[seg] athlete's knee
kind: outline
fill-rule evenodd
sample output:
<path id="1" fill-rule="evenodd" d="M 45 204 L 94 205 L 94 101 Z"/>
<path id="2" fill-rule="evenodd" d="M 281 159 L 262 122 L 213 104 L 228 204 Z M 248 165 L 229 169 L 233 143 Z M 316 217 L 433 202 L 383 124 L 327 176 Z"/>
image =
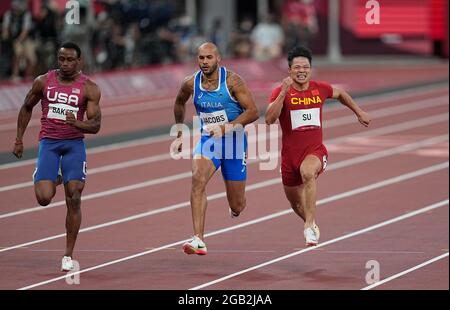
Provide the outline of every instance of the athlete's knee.
<path id="1" fill-rule="evenodd" d="M 68 198 L 67 196 L 66 199 L 67 205 L 69 209 L 73 211 L 77 211 L 80 209 L 81 203 L 81 193 L 77 191 L 74 192 L 69 194 Z"/>
<path id="2" fill-rule="evenodd" d="M 316 178 L 316 172 L 310 169 L 301 169 L 301 171 L 300 171 L 303 182 L 306 183 L 312 181 Z"/>
<path id="3" fill-rule="evenodd" d="M 35 192 L 36 198 L 40 206 L 46 206 L 50 204 L 52 199 L 54 195 L 55 194 L 51 192 L 53 191 L 43 190 L 36 190 Z"/>
<path id="4" fill-rule="evenodd" d="M 192 177 L 192 190 L 195 191 L 203 191 L 206 187 L 207 182 L 207 178 L 205 175 L 198 173 L 194 173 Z"/>
<path id="5" fill-rule="evenodd" d="M 50 204 L 52 199 L 53 198 L 49 196 L 45 196 L 38 194 L 36 194 L 37 202 L 38 200 L 39 205 L 44 206 L 46 206 Z"/>
<path id="6" fill-rule="evenodd" d="M 240 212 L 245 209 L 246 205 L 246 201 L 245 197 L 240 197 L 242 198 L 236 198 L 232 199 L 229 201 L 230 207 L 233 211 L 241 213 Z"/>

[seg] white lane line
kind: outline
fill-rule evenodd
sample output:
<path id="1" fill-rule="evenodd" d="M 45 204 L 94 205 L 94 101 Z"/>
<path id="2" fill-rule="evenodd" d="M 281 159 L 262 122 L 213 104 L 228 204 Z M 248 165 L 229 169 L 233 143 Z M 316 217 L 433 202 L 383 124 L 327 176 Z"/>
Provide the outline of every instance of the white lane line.
<path id="1" fill-rule="evenodd" d="M 417 142 L 392 148 L 361 156 L 355 157 L 332 164 L 329 165 L 327 169 L 330 170 L 337 169 L 368 161 L 410 151 L 442 142 L 448 140 L 448 135 L 443 135 L 427 139 Z M 85 201 L 115 194 L 147 187 L 166 183 L 191 177 L 191 172 L 183 172 L 185 173 L 176 174 L 171 176 L 149 180 L 144 182 L 137 183 L 130 185 L 116 188 L 83 196 L 82 200 Z M 11 217 L 32 212 L 42 211 L 47 209 L 65 205 L 65 199 L 57 202 L 54 202 L 45 207 L 38 206 L 2 214 L 0 214 L 0 219 Z M 279 155 L 277 151 L 269 155 L 273 158 Z M 248 165 L 260 162 L 258 161 L 249 160 Z M 333 139 L 328 142 L 333 144 Z"/>
<path id="2" fill-rule="evenodd" d="M 391 219 L 345 235 L 333 239 L 322 243 L 314 247 L 309 247 L 271 260 L 251 267 L 217 279 L 192 288 L 189 290 L 199 290 L 241 275 L 281 261 L 285 260 L 298 255 L 312 251 L 318 248 L 324 247 L 328 245 L 360 235 L 403 220 L 407 219 L 420 214 L 425 213 L 438 208 L 448 205 L 449 200 L 447 199 L 420 209 Z"/>
<path id="3" fill-rule="evenodd" d="M 403 215 L 367 228 L 322 243 L 315 247 L 307 248 L 253 267 L 216 280 L 190 289 L 193 290 L 203 288 L 236 276 L 240 274 L 254 270 L 290 257 L 322 247 L 326 245 L 350 238 L 359 234 L 382 227 L 419 214 L 430 211 L 448 204 L 448 199 L 432 205 Z M 163 250 L 180 245 L 191 239 L 186 239 L 166 245 L 119 259 L 108 262 L 88 268 L 72 273 L 71 276 L 76 275 L 109 266 Z M 220 234 L 265 221 L 287 214 L 292 213 L 292 209 L 290 209 L 257 219 L 206 234 L 205 235 L 206 237 Z M 26 290 L 61 280 L 66 278 L 66 276 L 61 276 L 20 288 L 18 290 Z"/>
<path id="4" fill-rule="evenodd" d="M 388 185 L 393 184 L 422 175 L 448 168 L 449 162 L 445 162 L 440 164 L 436 165 L 409 173 L 367 186 L 363 187 L 358 190 L 354 190 L 334 196 L 331 196 L 339 199 L 346 198 L 342 195 L 352 195 L 369 190 Z M 165 212 L 172 211 L 190 206 L 190 201 L 185 201 L 185 202 L 146 212 L 97 225 L 92 226 L 80 229 L 79 233 L 90 231 L 123 223 Z M 30 245 L 36 244 L 64 237 L 67 235 L 63 233 L 60 234 L 40 239 L 8 247 L 0 248 L 0 253 L 20 248 L 26 247 Z M 275 178 L 273 179 L 257 183 L 247 186 L 246 190 L 247 192 L 280 183 L 281 179 L 279 178 Z M 226 192 L 222 192 L 207 196 L 208 202 L 226 197 Z M 325 198 L 318 201 L 317 204 L 318 205 L 332 201 L 331 198 Z M 293 210 L 289 209 L 280 213 L 282 215 L 287 214 Z"/>
<path id="5" fill-rule="evenodd" d="M 119 142 L 97 147 L 88 148 L 86 151 L 87 155 L 92 154 L 100 153 L 113 150 L 117 150 L 127 148 L 160 142 L 166 141 L 173 140 L 173 137 L 169 136 L 169 134 L 163 134 L 165 135 L 160 135 L 148 138 L 135 139 L 124 142 Z M 7 169 L 20 167 L 36 163 L 36 158 L 32 158 L 34 159 L 23 160 L 16 162 L 5 164 L 0 165 L 0 170 L 4 170 Z"/>
<path id="6" fill-rule="evenodd" d="M 159 142 L 173 140 L 173 137 L 168 136 L 168 135 L 161 135 L 150 138 L 137 139 L 131 141 L 114 143 L 105 146 L 95 147 L 87 149 L 87 154 L 93 154 L 113 150 L 120 149 Z M 404 91 L 399 91 L 399 95 L 392 96 L 392 100 L 373 101 L 369 98 L 374 98 L 383 97 L 383 95 L 378 95 L 378 94 L 366 97 L 362 100 L 358 101 L 361 106 L 366 105 L 373 105 L 388 102 L 397 99 L 404 99 L 403 94 L 411 94 L 411 91 L 408 92 Z M 0 165 L 0 170 L 14 168 L 32 164 L 35 164 L 36 158 L 32 159 Z M 342 110 L 344 107 L 341 105 L 337 106 L 334 106 L 327 109 L 325 113 L 332 112 L 338 110 Z M 411 102 L 409 103 L 415 102 L 413 97 L 411 97 Z M 423 90 L 417 92 L 418 94 L 422 94 Z M 426 86 L 425 89 L 429 89 Z M 440 87 L 435 87 L 438 89 Z"/>
<path id="7" fill-rule="evenodd" d="M 362 97 L 357 101 L 360 106 L 365 106 L 373 104 L 388 102 L 396 100 L 409 98 L 414 99 L 415 95 L 422 95 L 426 92 L 434 92 L 449 89 L 444 86 L 425 86 L 407 90 L 401 90 L 386 94 L 375 94 Z M 172 103 L 172 98 L 163 98 L 153 99 L 149 97 L 138 100 L 134 99 L 132 104 L 118 104 L 109 106 L 102 108 L 102 114 L 106 116 L 117 115 L 115 114 L 124 113 L 135 112 L 159 109 L 163 107 L 169 107 L 166 103 Z M 17 123 L 15 120 L 13 122 L 0 124 L 0 132 L 16 129 Z M 40 115 L 31 118 L 28 128 L 40 125 Z M 342 106 L 335 106 L 331 107 L 326 111 L 332 111 L 341 110 Z M 16 113 L 7 117 L 8 119 L 17 118 Z M 0 119 L 4 119 L 1 116 Z"/>
<path id="8" fill-rule="evenodd" d="M 151 163 L 171 159 L 171 155 L 168 153 L 160 154 L 148 157 L 145 157 L 133 160 L 125 161 L 113 164 L 106 165 L 95 168 L 89 169 L 88 176 L 94 175 L 94 174 L 112 171 L 118 170 Z M 0 187 L 0 192 L 4 192 L 6 191 L 19 189 L 35 185 L 32 181 L 29 182 L 24 182 Z"/>
<path id="9" fill-rule="evenodd" d="M 428 99 L 415 102 L 410 102 L 405 104 L 397 105 L 389 108 L 389 106 L 375 110 L 366 110 L 370 115 L 372 119 L 378 119 L 382 117 L 390 117 L 395 115 L 417 111 L 433 107 L 437 107 L 443 105 L 448 105 L 449 101 L 448 96 L 442 96 L 436 98 L 432 100 Z M 355 120 L 355 116 L 352 114 L 346 116 L 335 118 L 327 120 L 324 120 L 324 128 L 326 128 L 353 123 Z"/>
<path id="10" fill-rule="evenodd" d="M 398 106 L 383 108 L 378 110 L 370 111 L 371 116 L 373 119 L 398 114 L 405 112 L 409 112 L 441 105 L 448 104 L 448 97 L 440 97 L 435 100 L 427 100 L 405 104 Z M 89 170 L 89 175 L 117 170 L 160 161 L 169 160 L 172 158 L 169 153 L 165 153 L 148 157 L 140 158 L 134 160 L 126 161 L 94 168 Z M 324 128 L 330 128 L 355 123 L 355 119 L 354 115 L 346 116 L 328 120 L 324 125 Z M 30 181 L 0 187 L 0 192 L 19 189 L 31 186 L 33 186 L 34 182 Z M 255 142 L 254 135 L 249 136 L 249 143 Z M 443 102 L 442 99 L 446 99 L 446 102 Z"/>
<path id="11" fill-rule="evenodd" d="M 376 287 L 405 275 L 412 272 L 416 270 L 424 267 L 437 261 L 449 256 L 449 252 L 447 252 L 447 253 L 440 255 L 413 267 L 408 269 L 404 271 L 393 275 L 389 277 L 379 281 L 371 285 L 365 287 L 360 290 L 369 290 Z"/>

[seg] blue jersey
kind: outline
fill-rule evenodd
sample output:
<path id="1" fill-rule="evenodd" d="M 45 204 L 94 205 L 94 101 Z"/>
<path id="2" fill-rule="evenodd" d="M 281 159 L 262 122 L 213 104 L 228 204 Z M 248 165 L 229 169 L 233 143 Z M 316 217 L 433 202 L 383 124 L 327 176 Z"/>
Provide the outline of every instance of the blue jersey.
<path id="1" fill-rule="evenodd" d="M 194 95 L 193 93 L 194 104 L 201 123 L 201 132 L 203 133 L 204 129 L 212 125 L 222 125 L 230 122 L 236 119 L 239 115 L 243 113 L 243 110 L 239 103 L 232 97 L 226 84 L 227 72 L 226 67 L 219 67 L 219 84 L 216 90 L 209 91 L 204 89 L 201 84 L 202 71 L 198 71 L 195 76 L 194 85 Z"/>

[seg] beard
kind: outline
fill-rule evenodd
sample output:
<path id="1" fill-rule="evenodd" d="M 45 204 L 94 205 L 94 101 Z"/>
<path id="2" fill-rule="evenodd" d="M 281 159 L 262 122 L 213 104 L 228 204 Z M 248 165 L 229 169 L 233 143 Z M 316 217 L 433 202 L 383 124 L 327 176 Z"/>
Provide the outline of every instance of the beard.
<path id="1" fill-rule="evenodd" d="M 214 63 L 216 64 L 211 65 L 206 69 L 201 66 L 200 67 L 201 70 L 204 75 L 208 76 L 212 74 L 214 72 L 215 72 L 218 66 L 218 63 Z"/>

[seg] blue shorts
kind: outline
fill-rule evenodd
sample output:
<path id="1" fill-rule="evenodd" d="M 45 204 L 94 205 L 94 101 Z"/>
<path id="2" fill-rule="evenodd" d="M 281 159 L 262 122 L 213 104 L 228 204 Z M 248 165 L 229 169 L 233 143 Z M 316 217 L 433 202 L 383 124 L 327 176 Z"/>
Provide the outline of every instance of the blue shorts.
<path id="1" fill-rule="evenodd" d="M 207 136 L 202 136 L 201 139 L 196 146 L 193 154 L 202 156 L 211 159 L 216 169 L 222 168 L 221 169 L 224 180 L 235 181 L 245 181 L 247 174 L 246 166 L 247 148 L 247 134 L 243 131 L 238 131 L 226 135 L 226 136 L 219 138 L 215 138 Z"/>
<path id="2" fill-rule="evenodd" d="M 36 165 L 36 169 L 33 175 L 34 183 L 44 180 L 50 180 L 56 182 L 57 177 L 60 165 L 64 183 L 74 180 L 85 182 L 86 176 L 86 156 L 85 145 L 83 139 L 62 140 L 43 138 L 39 144 L 39 150 Z"/>

